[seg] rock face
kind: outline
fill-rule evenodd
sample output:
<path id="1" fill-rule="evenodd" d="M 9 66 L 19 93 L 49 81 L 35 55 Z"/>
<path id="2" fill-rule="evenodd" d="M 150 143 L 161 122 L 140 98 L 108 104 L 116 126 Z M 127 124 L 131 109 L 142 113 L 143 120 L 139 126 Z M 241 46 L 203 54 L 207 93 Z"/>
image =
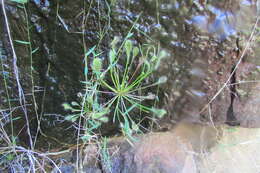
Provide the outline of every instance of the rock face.
<path id="1" fill-rule="evenodd" d="M 28 20 L 25 16 L 24 11 L 17 7 L 15 3 L 6 4 L 6 8 L 13 40 L 28 40 L 26 28 L 27 19 L 31 25 L 30 31 L 32 46 L 36 51 L 33 55 L 33 63 L 29 57 L 30 53 L 25 45 L 15 42 L 15 47 L 18 57 L 19 76 L 29 105 L 36 99 L 37 105 L 27 106 L 29 117 L 33 118 L 36 113 L 45 115 L 41 122 L 42 128 L 48 135 L 57 134 L 55 129 L 65 129 L 69 124 L 60 124 L 60 114 L 65 114 L 61 107 L 62 103 L 77 100 L 77 93 L 83 91 L 80 81 L 84 80 L 83 65 L 84 49 L 89 49 L 95 45 L 99 45 L 100 52 L 104 52 L 101 58 L 107 60 L 111 40 L 117 35 L 123 41 L 135 21 L 136 27 L 130 32 L 134 33 L 131 38 L 136 44 L 147 44 L 158 45 L 168 53 L 168 59 L 162 62 L 160 67 L 154 76 L 156 81 L 161 75 L 168 76 L 168 82 L 160 88 L 160 106 L 166 108 L 170 114 L 165 121 L 187 118 L 194 122 L 203 123 L 213 121 L 220 124 L 228 122 L 234 125 L 242 124 L 244 126 L 257 127 L 258 123 L 249 124 L 249 119 L 243 122 L 242 108 L 251 98 L 239 96 L 245 92 L 249 93 L 254 86 L 245 84 L 233 85 L 241 79 L 250 76 L 250 71 L 255 71 L 260 64 L 255 60 L 257 56 L 248 51 L 236 72 L 232 75 L 231 79 L 219 94 L 215 96 L 230 76 L 244 49 L 246 38 L 254 21 L 255 10 L 256 6 L 255 2 L 238 0 L 225 2 L 189 1 L 156 4 L 157 0 L 147 1 L 133 1 L 129 3 L 122 1 L 110 4 L 88 1 L 84 4 L 85 8 L 91 8 L 88 14 L 78 13 L 82 7 L 81 1 L 64 1 L 58 4 L 54 1 L 35 1 L 28 3 L 27 7 L 31 9 Z M 2 64 L 1 69 L 8 79 L 7 86 L 11 99 L 18 99 L 18 93 L 12 66 L 12 54 L 6 32 L 6 27 L 1 13 L 0 43 Z M 5 88 L 2 84 L 0 88 L 1 107 L 8 107 Z M 116 129 L 106 128 L 104 133 L 112 134 Z M 32 132 L 36 129 L 37 123 L 32 120 Z M 17 108 L 14 117 L 19 116 L 21 110 Z M 84 32 L 84 43 L 78 34 Z M 19 103 L 14 102 L 14 107 L 19 107 Z M 256 74 L 251 80 L 259 79 Z M 1 84 L 5 78 L 0 75 Z M 35 98 L 31 97 L 33 91 L 35 91 Z M 32 64 L 33 68 L 32 76 L 27 74 L 31 74 Z M 60 7 L 57 14 L 56 7 Z M 87 19 L 83 26 L 82 21 Z M 99 16 L 107 16 L 103 18 Z"/>
<path id="2" fill-rule="evenodd" d="M 251 46 L 246 48 L 246 45 L 249 39 L 241 34 L 241 38 L 237 37 L 233 37 L 236 32 L 242 33 L 246 30 L 251 32 L 247 26 L 254 24 L 255 19 L 246 18 L 245 23 L 240 23 L 241 19 L 245 19 L 245 15 L 253 13 L 248 11 L 253 6 L 246 6 L 234 4 L 230 1 L 226 3 L 216 2 L 215 6 L 210 6 L 208 15 L 193 15 L 192 22 L 199 33 L 190 33 L 185 35 L 191 39 L 183 38 L 179 41 L 186 45 L 181 48 L 176 48 L 177 51 L 181 49 L 190 57 L 189 61 L 181 60 L 177 58 L 184 56 L 178 52 L 174 55 L 176 61 L 180 64 L 186 67 L 187 72 L 184 76 L 171 69 L 179 68 L 177 64 L 175 66 L 168 61 L 162 64 L 162 68 L 161 73 L 165 75 L 170 72 L 168 86 L 164 86 L 167 94 L 164 102 L 169 112 L 171 112 L 174 120 L 181 117 L 190 121 L 201 123 L 206 123 L 213 122 L 218 124 L 241 125 L 244 127 L 259 127 L 258 119 L 254 122 L 253 118 L 258 116 L 246 116 L 247 112 L 243 111 L 244 105 L 252 99 L 251 89 L 255 88 L 257 83 L 253 81 L 259 81 L 259 72 L 256 71 L 259 67 L 259 62 L 253 53 L 259 43 L 251 42 Z M 186 49 L 188 44 L 191 49 Z M 215 14 L 211 19 L 211 13 Z M 224 40 L 219 38 L 225 36 Z M 214 29 L 212 31 L 212 25 L 214 25 Z M 257 108 L 253 109 L 257 112 Z M 219 16 L 226 16 L 222 18 Z M 249 83 L 244 81 L 251 81 Z M 258 113 L 252 113 L 255 115 Z"/>
<path id="3" fill-rule="evenodd" d="M 251 173 L 259 171 L 259 166 L 260 161 L 259 157 L 259 148 L 258 150 L 260 144 L 259 140 L 260 128 L 225 128 L 223 131 L 223 136 L 216 146 L 212 148 L 210 153 L 205 154 L 198 165 L 200 172 L 204 173 L 213 172 L 217 172 L 234 173 L 232 172 L 242 173 L 246 172 Z"/>
<path id="4" fill-rule="evenodd" d="M 101 172 L 108 173 L 192 173 L 224 172 L 231 173 L 235 172 L 239 173 L 250 172 L 257 172 L 260 161 L 258 157 L 259 153 L 259 139 L 260 129 L 256 128 L 249 128 L 221 126 L 207 126 L 198 124 L 184 123 L 179 123 L 175 128 L 168 132 L 147 134 L 142 136 L 136 137 L 138 140 L 130 145 L 124 138 L 115 138 L 108 141 L 105 152 L 97 149 L 99 148 L 95 145 L 89 145 L 84 150 L 82 166 L 82 172 L 91 173 L 97 173 Z"/>
<path id="5" fill-rule="evenodd" d="M 254 127 L 252 128 L 259 127 L 260 125 L 260 105 L 259 107 L 260 101 L 260 84 L 258 83 L 251 84 L 249 83 L 245 85 L 250 85 L 248 86 L 242 86 L 246 84 L 242 84 L 242 85 L 238 87 L 241 88 L 242 91 L 240 92 L 243 92 L 234 102 L 234 112 L 237 118 L 240 123 L 240 126 L 247 127 Z M 249 87 L 250 88 L 249 90 L 245 87 Z"/>
<path id="6" fill-rule="evenodd" d="M 84 10 L 81 0 L 59 2 L 46 0 L 42 1 L 30 1 L 27 7 L 31 10 L 26 19 L 23 9 L 17 7 L 15 3 L 6 4 L 13 40 L 28 40 L 26 24 L 29 20 L 32 45 L 35 50 L 32 63 L 29 56 L 31 54 L 25 45 L 15 43 L 15 48 L 18 55 L 19 74 L 26 97 L 29 118 L 32 125 L 31 131 L 39 130 L 35 117 L 36 112 L 42 115 L 41 129 L 49 135 L 64 140 L 64 134 L 69 134 L 65 129 L 72 124 L 58 125 L 62 116 L 57 114 L 64 114 L 60 105 L 65 101 L 69 102 L 76 100 L 76 93 L 83 91 L 80 82 L 84 79 L 83 66 L 84 49 L 89 49 L 95 45 L 99 47 L 102 59 L 107 60 L 111 40 L 117 35 L 123 41 L 131 27 L 133 35 L 131 39 L 137 44 L 150 44 L 159 46 L 167 52 L 168 56 L 154 75 L 156 79 L 163 75 L 168 77 L 167 83 L 159 89 L 160 106 L 168 110 L 168 115 L 161 123 L 176 121 L 183 119 L 187 122 L 193 122 L 203 124 L 215 124 L 219 127 L 225 123 L 232 125 L 247 127 L 260 127 L 260 105 L 259 95 L 260 85 L 256 81 L 260 80 L 259 69 L 260 63 L 257 59 L 259 55 L 257 38 L 253 39 L 251 46 L 244 52 L 254 19 L 256 6 L 255 1 L 244 0 L 210 1 L 180 1 L 162 2 L 158 4 L 158 0 L 124 1 L 109 4 L 105 1 L 84 1 Z M 228 156 L 213 147 L 217 143 L 218 132 L 214 127 L 189 124 L 179 124 L 170 132 L 143 135 L 131 145 L 123 139 L 112 139 L 107 145 L 108 151 L 100 151 L 97 146 L 87 146 L 84 157 L 83 172 L 143 173 L 154 172 L 187 172 L 208 171 L 207 165 L 213 168 L 213 162 L 218 160 L 221 165 L 228 161 Z M 12 109 L 1 109 L 9 107 L 6 91 L 9 91 L 11 100 L 16 100 L 19 96 L 13 71 L 12 52 L 8 41 L 5 22 L 1 10 L 0 17 L 0 39 L 1 63 L 0 84 L 4 83 L 5 78 L 9 79 L 6 85 L 0 85 L 0 119 L 5 119 L 5 125 L 9 125 L 8 115 L 12 112 L 14 118 L 19 119 L 22 111 L 18 102 L 12 102 Z M 238 128 L 238 132 L 233 135 L 229 134 L 222 138 L 219 142 L 235 137 L 246 136 L 250 133 L 257 134 L 257 129 L 246 129 Z M 24 140 L 19 130 L 24 128 L 24 116 L 16 122 L 18 138 Z M 212 161 L 206 164 L 202 158 L 201 151 L 212 149 L 212 154 L 208 153 L 205 157 Z M 75 171 L 74 166 L 66 166 L 61 169 L 67 171 Z M 35 91 L 37 106 L 33 104 L 32 92 Z M 245 167 L 244 172 L 250 172 L 250 163 Z M 237 149 L 230 149 L 230 155 L 237 153 Z M 115 129 L 106 131 L 109 136 Z M 223 171 L 225 167 L 215 170 Z M 69 136 L 68 142 L 74 138 Z M 238 68 L 233 72 L 238 62 Z M 244 138 L 249 141 L 254 138 Z M 87 13 L 80 13 L 88 9 Z M 103 156 L 96 154 L 103 152 Z"/>
<path id="7" fill-rule="evenodd" d="M 102 170 L 107 173 L 111 172 L 116 173 L 122 172 L 123 173 L 176 173 L 187 172 L 194 173 L 198 171 L 197 164 L 198 154 L 203 151 L 206 151 L 217 143 L 217 136 L 218 130 L 212 127 L 193 124 L 181 123 L 175 127 L 172 131 L 161 133 L 150 134 L 138 137 L 136 142 L 134 142 L 132 146 L 126 141 L 121 138 L 112 140 L 108 142 L 108 153 L 110 160 L 108 161 L 99 161 L 101 165 Z M 89 162 L 86 163 L 93 162 L 94 158 L 99 158 L 97 154 L 93 155 L 93 149 L 89 150 L 92 146 L 86 148 L 85 156 Z M 102 154 L 100 158 L 104 158 Z M 88 169 L 93 169 L 92 167 Z"/>

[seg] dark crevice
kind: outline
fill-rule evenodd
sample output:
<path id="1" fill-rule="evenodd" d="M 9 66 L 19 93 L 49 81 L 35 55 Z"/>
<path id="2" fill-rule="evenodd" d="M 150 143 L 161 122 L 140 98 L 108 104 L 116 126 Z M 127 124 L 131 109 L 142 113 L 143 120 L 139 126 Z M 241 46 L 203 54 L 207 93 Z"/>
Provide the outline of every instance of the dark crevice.
<path id="1" fill-rule="evenodd" d="M 236 85 L 236 76 L 235 65 L 234 65 L 231 70 L 231 73 L 232 77 L 231 75 L 230 85 L 229 90 L 230 88 L 230 94 L 231 102 L 227 112 L 226 119 L 226 124 L 230 125 L 231 126 L 239 126 L 240 124 L 237 119 L 234 113 L 233 106 L 234 100 L 237 96 Z M 237 45 L 237 49 L 236 51 L 237 55 L 236 55 L 238 59 L 240 53 L 239 44 L 239 38 L 237 38 L 236 45 Z"/>
<path id="2" fill-rule="evenodd" d="M 226 124 L 230 125 L 231 126 L 237 126 L 241 124 L 237 121 L 237 120 L 234 114 L 233 108 L 233 104 L 234 100 L 236 97 L 237 96 L 236 87 L 235 82 L 236 84 L 236 72 L 234 72 L 231 78 L 230 83 L 230 88 L 229 86 L 230 92 L 231 102 L 227 112 L 226 119 Z M 235 67 L 233 67 L 231 73 L 235 70 Z"/>

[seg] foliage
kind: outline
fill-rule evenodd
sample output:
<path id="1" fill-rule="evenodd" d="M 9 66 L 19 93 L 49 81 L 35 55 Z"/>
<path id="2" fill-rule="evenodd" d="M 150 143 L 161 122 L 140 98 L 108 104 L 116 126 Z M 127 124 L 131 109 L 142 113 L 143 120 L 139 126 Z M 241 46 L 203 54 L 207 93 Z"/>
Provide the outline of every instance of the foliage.
<path id="1" fill-rule="evenodd" d="M 10 0 L 10 1 L 22 4 L 24 4 L 28 2 L 28 0 Z"/>
<path id="2" fill-rule="evenodd" d="M 164 76 L 154 83 L 145 85 L 146 81 L 158 67 L 162 58 L 165 56 L 165 52 L 151 45 L 134 46 L 133 42 L 130 40 L 131 34 L 129 34 L 123 43 L 118 46 L 119 39 L 116 37 L 112 42 L 108 57 L 108 64 L 105 70 L 103 69 L 104 63 L 100 57 L 101 53 L 96 54 L 96 47 L 91 48 L 86 54 L 86 57 L 92 57 L 92 73 L 89 72 L 87 65 L 85 67 L 85 75 L 90 76 L 90 78 L 83 82 L 85 85 L 85 95 L 81 97 L 80 103 L 73 102 L 70 104 L 64 102 L 63 107 L 67 110 L 69 110 L 73 113 L 65 118 L 75 123 L 80 117 L 85 120 L 84 126 L 85 132 L 83 139 L 88 140 L 94 135 L 94 130 L 100 127 L 104 123 L 108 122 L 111 119 L 113 123 L 119 123 L 123 134 L 133 141 L 132 133 L 139 131 L 139 125 L 135 122 L 136 112 L 145 113 L 151 113 L 155 115 L 160 119 L 167 111 L 148 106 L 144 104 L 144 100 L 154 100 L 156 96 L 148 92 L 149 88 L 160 84 L 166 82 L 167 78 Z M 145 95 L 141 94 L 149 93 Z"/>

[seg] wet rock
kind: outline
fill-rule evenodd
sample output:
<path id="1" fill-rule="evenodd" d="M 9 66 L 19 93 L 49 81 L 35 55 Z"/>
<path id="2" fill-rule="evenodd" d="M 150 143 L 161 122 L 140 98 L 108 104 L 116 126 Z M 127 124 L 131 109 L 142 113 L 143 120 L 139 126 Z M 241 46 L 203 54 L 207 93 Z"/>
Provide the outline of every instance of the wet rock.
<path id="1" fill-rule="evenodd" d="M 177 140 L 179 138 L 169 133 L 162 134 L 158 134 L 152 135 L 143 140 L 142 144 L 137 146 L 135 157 L 135 161 L 137 165 L 137 172 L 143 173 L 154 172 L 154 173 L 158 172 L 167 173 L 176 172 L 180 172 L 187 166 L 190 172 L 195 172 L 196 168 L 193 156 L 187 157 L 185 151 L 191 151 L 192 147 L 191 145 L 183 143 L 182 139 Z"/>
<path id="2" fill-rule="evenodd" d="M 45 115 L 41 122 L 42 130 L 50 136 L 56 133 L 55 137 L 65 140 L 61 132 L 72 124 L 60 124 L 62 118 L 61 114 L 65 114 L 60 105 L 64 102 L 77 100 L 76 94 L 83 89 L 80 81 L 84 80 L 83 63 L 84 52 L 82 50 L 98 45 L 103 59 L 106 59 L 110 45 L 110 41 L 117 35 L 122 41 L 132 27 L 132 39 L 136 45 L 141 44 L 158 44 L 168 53 L 168 59 L 163 62 L 154 77 L 166 76 L 169 80 L 159 89 L 160 105 L 168 110 L 169 114 L 164 122 L 174 122 L 184 118 L 190 119 L 190 121 L 203 123 L 212 122 L 223 124 L 228 120 L 227 115 L 233 115 L 231 119 L 235 117 L 245 127 L 247 123 L 242 121 L 242 117 L 241 110 L 245 104 L 249 103 L 247 99 L 238 99 L 234 98 L 229 84 L 216 96 L 229 77 L 231 72 L 239 57 L 238 50 L 244 47 L 236 43 L 248 30 L 252 24 L 255 5 L 255 1 L 216 1 L 212 2 L 202 1 L 175 1 L 171 3 L 159 3 L 155 0 L 149 1 L 137 1 L 112 3 L 85 1 L 83 9 L 81 0 L 73 1 L 63 1 L 59 3 L 55 1 L 41 1 L 35 0 L 28 3 L 27 7 L 31 9 L 28 20 L 32 27 L 30 31 L 33 48 L 38 49 L 33 56 L 33 69 L 34 85 L 39 87 L 39 92 L 35 93 L 39 113 Z M 31 66 L 28 49 L 23 45 L 15 43 L 15 49 L 20 58 L 19 60 L 20 78 L 27 95 L 27 103 L 33 103 L 31 96 L 32 87 L 30 74 Z M 8 5 L 7 10 L 13 38 L 15 40 L 27 40 L 26 25 L 27 21 L 23 10 L 14 5 Z M 7 57 L 4 62 L 8 67 L 7 71 L 10 76 L 10 81 L 8 85 L 12 94 L 12 98 L 18 98 L 18 93 L 12 70 L 12 56 L 7 37 L 3 18 L 1 18 L 0 36 L 3 41 L 3 48 Z M 249 93 L 253 85 L 246 89 L 238 88 L 241 96 L 245 93 Z M 6 100 L 3 86 L 0 85 L 1 100 Z M 103 130 L 111 136 L 115 129 L 109 129 L 112 125 Z M 33 107 L 28 107 L 30 116 L 34 118 L 35 112 Z M 90 8 L 87 14 L 78 12 Z M 14 117 L 19 116 L 21 111 L 14 112 Z M 74 139 L 70 136 L 66 139 L 70 142 Z M 81 35 L 84 31 L 84 44 Z M 39 147 L 46 146 L 44 141 Z M 50 111 L 54 116 L 49 116 Z M 37 126 L 37 121 L 32 125 Z M 17 103 L 14 107 L 20 107 Z M 17 133 L 23 127 L 19 127 Z M 235 74 L 239 76 L 239 71 Z M 0 80 L 3 81 L 2 74 Z M 42 136 L 38 136 L 40 141 Z M 236 34 L 241 32 L 241 35 Z M 87 17 L 86 21 L 82 23 Z"/>
<path id="3" fill-rule="evenodd" d="M 199 172 L 206 173 L 215 171 L 220 172 L 236 172 L 240 173 L 247 172 L 253 172 L 259 168 L 255 165 L 260 163 L 260 161 L 257 156 L 259 145 L 259 129 L 255 128 L 230 127 L 221 125 L 222 126 L 212 126 L 182 122 L 176 125 L 174 128 L 167 132 L 159 133 L 152 133 L 139 136 L 135 136 L 136 141 L 131 144 L 124 138 L 120 137 L 111 138 L 107 142 L 106 155 L 101 151 L 105 148 L 98 149 L 97 145 L 92 144 L 85 148 L 83 153 L 83 172 L 90 173 L 176 173 L 195 173 Z"/>
<path id="4" fill-rule="evenodd" d="M 249 91 L 248 96 L 239 96 L 242 97 L 247 97 L 247 101 L 246 102 L 240 101 L 243 100 L 239 98 L 235 100 L 234 105 L 234 111 L 235 115 L 240 123 L 241 126 L 246 127 L 252 127 L 256 128 L 257 126 L 259 129 L 260 125 L 260 116 L 259 118 L 260 112 L 260 94 L 259 96 L 260 90 L 260 84 L 258 84 L 253 87 L 250 87 L 250 91 L 246 90 L 248 93 Z"/>
<path id="5" fill-rule="evenodd" d="M 105 169 L 106 163 L 101 161 L 102 172 L 109 173 L 158 173 L 156 172 L 165 173 L 195 173 L 200 172 L 204 173 L 213 172 L 226 172 L 230 173 L 235 172 L 241 173 L 246 172 L 257 172 L 258 168 L 257 165 L 260 161 L 256 154 L 260 152 L 258 151 L 259 141 L 259 129 L 237 127 L 217 126 L 209 126 L 187 123 L 179 123 L 175 128 L 168 132 L 160 133 L 153 133 L 140 136 L 132 147 L 124 138 L 116 138 L 109 140 L 108 144 L 109 148 L 110 164 L 112 169 L 109 170 Z"/>
<path id="6" fill-rule="evenodd" d="M 240 173 L 251 172 L 258 172 L 259 168 L 258 166 L 260 162 L 259 157 L 259 140 L 260 128 L 242 128 L 240 127 L 234 128 L 225 127 L 223 130 L 223 137 L 219 141 L 217 145 L 211 149 L 211 152 L 202 154 L 201 157 L 202 158 L 200 163 L 198 163 L 199 172 L 203 173 L 216 172 L 234 173 L 235 172 Z"/>
<path id="7" fill-rule="evenodd" d="M 91 164 L 96 158 L 100 158 L 99 164 L 100 164 L 103 172 L 108 173 L 110 172 L 115 173 L 158 173 L 156 172 L 165 173 L 179 173 L 187 171 L 193 173 L 197 171 L 196 161 L 197 157 L 195 153 L 205 150 L 205 151 L 216 143 L 217 139 L 216 135 L 217 131 L 216 128 L 203 126 L 201 125 L 181 123 L 169 132 L 159 133 L 153 133 L 140 136 L 136 136 L 136 141 L 131 144 L 123 138 L 114 138 L 108 141 L 108 156 L 98 155 L 92 145 L 88 146 L 85 151 L 85 157 L 87 157 Z M 103 160 L 109 156 L 109 160 Z M 84 165 L 90 165 L 86 161 Z M 95 156 L 91 153 L 96 153 Z M 90 159 L 91 155 L 93 159 Z"/>
<path id="8" fill-rule="evenodd" d="M 92 144 L 88 146 L 87 146 L 84 151 L 83 154 L 84 152 L 83 167 L 83 172 L 97 173 L 101 172 L 100 164 L 99 155 L 98 157 L 99 150 L 97 145 Z"/>
<path id="9" fill-rule="evenodd" d="M 34 103 L 31 97 L 32 90 L 35 86 L 39 87 L 40 92 L 35 93 L 40 112 L 43 117 L 41 124 L 42 130 L 50 136 L 54 134 L 65 143 L 64 134 L 66 128 L 72 124 L 67 124 L 57 127 L 56 123 L 63 121 L 55 114 L 64 114 L 60 105 L 65 101 L 77 100 L 76 95 L 82 88 L 80 81 L 84 80 L 83 65 L 84 54 L 82 50 L 98 45 L 102 58 L 106 59 L 111 40 L 117 35 L 122 41 L 132 27 L 132 39 L 135 44 L 158 44 L 168 53 L 168 59 L 164 60 L 154 77 L 167 76 L 168 82 L 159 89 L 160 100 L 159 104 L 167 109 L 169 114 L 164 121 L 172 125 L 174 121 L 184 119 L 189 122 L 221 124 L 233 122 L 245 127 L 260 127 L 259 108 L 259 84 L 251 83 L 235 85 L 236 83 L 245 79 L 250 80 L 256 80 L 251 72 L 259 70 L 259 64 L 249 58 L 257 58 L 257 56 L 247 56 L 250 62 L 243 61 L 230 81 L 226 83 L 241 55 L 244 46 L 240 44 L 240 39 L 249 31 L 254 14 L 255 2 L 242 0 L 232 1 L 187 1 L 158 4 L 158 0 L 127 1 L 121 1 L 116 4 L 110 4 L 105 1 L 84 1 L 84 8 L 81 0 L 73 1 L 42 1 L 35 0 L 28 4 L 30 18 L 26 19 L 23 9 L 18 7 L 13 3 L 6 6 L 12 35 L 14 40 L 27 40 L 26 23 L 29 21 L 33 49 L 39 49 L 33 55 L 33 63 L 27 55 L 31 54 L 25 46 L 15 42 L 15 48 L 19 58 L 19 74 L 26 96 L 28 104 Z M 186 154 L 194 151 L 195 144 L 191 143 L 201 138 L 197 136 L 202 132 L 193 127 L 188 128 L 197 138 L 188 138 L 175 132 L 158 133 L 137 137 L 138 141 L 132 146 L 125 140 L 121 138 L 111 140 L 108 145 L 107 155 L 111 159 L 105 159 L 96 145 L 88 146 L 85 151 L 83 163 L 83 172 L 104 173 L 134 173 L 138 172 L 142 173 L 159 172 L 163 173 L 182 172 L 197 172 L 196 154 Z M 1 24 L 0 31 L 1 41 L 0 48 L 5 57 L 1 56 L 5 66 L 0 76 L 0 83 L 3 84 L 3 76 L 8 74 L 9 80 L 7 85 L 13 100 L 19 96 L 12 67 L 12 53 L 1 11 Z M 8 107 L 5 94 L 5 88 L 1 84 L 0 93 L 1 107 Z M 75 172 L 75 167 L 70 165 L 60 166 L 60 171 L 66 173 Z M 18 134 L 24 126 L 24 120 L 14 121 L 20 126 L 15 126 Z M 33 107 L 28 107 L 30 119 L 35 119 L 35 112 Z M 34 86 L 31 86 L 30 78 L 31 63 L 33 67 Z M 21 109 L 13 112 L 13 119 L 21 115 Z M 55 117 L 48 118 L 46 113 L 54 113 Z M 49 147 L 45 142 L 36 147 Z M 19 104 L 15 101 L 12 106 L 19 108 Z M 110 136 L 114 129 L 105 132 Z M 211 134 L 205 141 L 215 137 Z M 3 112 L 4 118 L 10 112 Z M 74 139 L 69 136 L 67 140 L 70 141 Z M 205 145 L 197 142 L 197 146 Z M 82 43 L 82 33 L 85 41 Z M 68 161 L 74 162 L 73 158 Z M 37 122 L 32 124 L 38 126 Z M 18 138 L 22 140 L 21 134 Z M 85 14 L 86 9 L 90 10 Z M 182 132 L 188 129 L 184 128 Z M 6 122 L 10 121 L 6 118 Z"/>
<path id="10" fill-rule="evenodd" d="M 102 170 L 107 173 L 111 172 L 114 173 L 158 173 L 156 172 L 165 173 L 177 173 L 186 172 L 195 173 L 198 169 L 197 167 L 198 153 L 206 151 L 215 145 L 218 139 L 216 133 L 221 136 L 221 132 L 215 127 L 205 126 L 196 124 L 184 123 L 180 123 L 175 128 L 170 131 L 162 133 L 153 133 L 140 136 L 136 136 L 137 141 L 133 142 L 132 146 L 123 138 L 115 138 L 108 141 L 108 151 L 110 159 L 109 163 L 111 166 L 109 170 L 105 169 L 107 162 L 101 161 Z"/>
<path id="11" fill-rule="evenodd" d="M 241 18 L 244 18 L 248 11 L 248 9 L 254 7 L 254 2 L 250 5 L 240 4 L 234 4 L 230 1 L 226 3 L 217 2 L 210 5 L 210 9 L 211 13 L 206 13 L 193 16 L 192 23 L 201 33 L 189 33 L 186 38 L 179 36 L 179 42 L 186 42 L 190 49 L 183 47 L 186 55 L 180 54 L 180 49 L 176 49 L 174 58 L 168 61 L 178 61 L 178 66 L 182 65 L 186 67 L 180 71 L 173 71 L 171 65 L 162 65 L 159 74 L 172 73 L 168 77 L 168 82 L 163 88 L 167 94 L 164 101 L 165 107 L 172 113 L 172 118 L 176 121 L 183 118 L 193 122 L 198 122 L 202 123 L 209 122 L 220 124 L 226 123 L 235 125 L 239 125 L 242 118 L 238 118 L 235 114 L 242 111 L 237 107 L 235 108 L 238 99 L 243 104 L 247 103 L 246 99 L 242 100 L 235 96 L 236 88 L 233 84 L 240 79 L 243 75 L 248 77 L 248 73 L 241 72 L 246 70 L 246 65 L 241 65 L 233 75 L 231 76 L 234 67 L 241 57 L 241 52 L 244 46 L 242 41 L 238 41 L 245 37 L 238 38 L 243 34 L 239 36 L 235 33 L 242 31 L 250 32 L 250 26 L 254 23 L 253 18 L 248 17 L 246 22 L 242 25 L 239 22 Z M 249 56 L 251 59 L 251 65 L 256 66 L 255 57 Z M 244 91 L 249 92 L 254 86 L 254 84 L 245 89 L 237 91 Z M 173 94 L 174 90 L 180 92 L 179 97 Z M 187 41 L 189 36 L 192 44 Z M 180 57 L 186 59 L 181 62 Z M 169 64 L 169 62 L 162 62 L 164 63 Z M 203 9 L 203 5 L 201 4 L 201 8 Z M 239 116 L 243 116 L 240 112 Z M 166 122 L 170 121 L 167 118 Z"/>

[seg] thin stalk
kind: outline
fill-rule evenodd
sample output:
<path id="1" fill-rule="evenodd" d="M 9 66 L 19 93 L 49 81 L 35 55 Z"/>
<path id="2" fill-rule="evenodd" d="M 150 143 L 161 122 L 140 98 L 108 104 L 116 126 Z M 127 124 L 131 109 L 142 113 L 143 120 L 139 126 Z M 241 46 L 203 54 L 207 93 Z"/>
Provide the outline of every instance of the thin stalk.
<path id="1" fill-rule="evenodd" d="M 137 86 L 135 85 L 138 85 L 151 74 L 151 72 L 147 72 L 144 74 L 142 74 L 138 76 L 136 80 L 129 85 L 129 86 L 125 89 L 129 91 L 130 90 L 135 87 Z"/>
<path id="2" fill-rule="evenodd" d="M 117 101 L 115 109 L 113 118 L 113 122 L 115 122 L 115 118 L 117 117 L 119 121 L 118 113 L 119 107 L 120 95 L 117 99 Z"/>
<path id="3" fill-rule="evenodd" d="M 30 69 L 31 85 L 31 89 L 33 101 L 34 109 L 34 113 L 35 111 L 38 126 L 36 134 L 38 134 L 40 130 L 41 122 L 42 117 L 39 117 L 38 111 L 38 107 L 36 99 L 34 86 L 35 86 L 34 82 L 33 71 L 33 52 L 31 40 L 30 33 L 30 27 L 29 23 L 28 14 L 25 6 L 23 3 L 23 8 L 25 15 L 26 20 L 26 24 L 27 36 L 29 49 L 30 65 Z M 35 148 L 37 138 L 37 136 L 34 141 L 33 145 Z"/>
<path id="4" fill-rule="evenodd" d="M 146 89 L 154 86 L 158 86 L 160 84 L 156 82 L 157 83 L 155 83 L 145 86 L 138 88 L 135 89 L 128 92 L 130 93 L 137 92 L 135 91 Z"/>
<path id="5" fill-rule="evenodd" d="M 130 100 L 132 99 L 127 96 L 123 97 L 132 104 L 137 104 L 137 107 L 138 105 L 140 109 L 147 113 L 151 110 L 149 107 L 143 106 L 143 105 L 136 102 L 132 100 Z"/>
<path id="6" fill-rule="evenodd" d="M 90 13 L 90 8 L 91 10 L 93 0 L 91 0 L 90 5 L 88 9 L 87 15 L 86 12 L 86 3 L 87 2 L 83 1 L 83 13 L 82 30 L 82 38 L 83 50 L 84 56 L 85 68 L 88 68 L 88 57 L 86 57 L 87 47 L 86 49 L 85 40 L 85 29 L 87 20 Z M 80 158 L 79 153 L 79 148 L 80 130 L 81 130 L 79 127 L 77 134 L 77 145 L 76 154 L 76 172 L 80 172 L 79 167 L 80 164 L 79 159 Z M 82 116 L 84 112 L 84 106 L 86 102 L 87 90 L 84 95 L 83 100 L 81 111 L 81 116 L 79 118 L 79 124 L 83 123 L 82 122 Z M 84 74 L 85 76 L 85 81 L 88 81 L 88 74 Z M 86 89 L 87 88 L 87 84 L 85 84 Z"/>
<path id="7" fill-rule="evenodd" d="M 102 84 L 115 93 L 118 93 L 116 92 L 118 91 L 113 88 L 103 80 L 101 80 L 101 84 Z"/>

